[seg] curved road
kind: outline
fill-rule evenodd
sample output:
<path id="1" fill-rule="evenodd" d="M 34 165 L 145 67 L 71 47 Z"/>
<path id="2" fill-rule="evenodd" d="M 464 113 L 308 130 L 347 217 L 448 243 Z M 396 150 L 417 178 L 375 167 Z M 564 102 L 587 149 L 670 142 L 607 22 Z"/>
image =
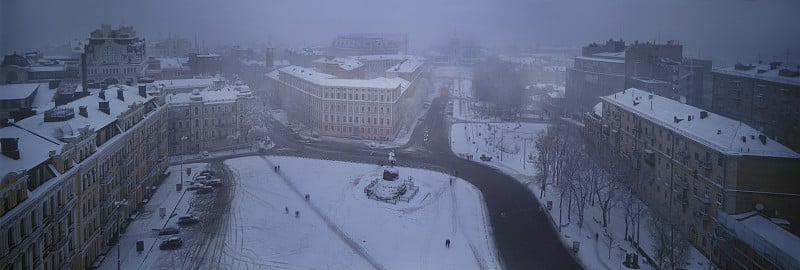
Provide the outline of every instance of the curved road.
<path id="1" fill-rule="evenodd" d="M 506 269 L 581 269 L 581 266 L 561 242 L 557 233 L 551 224 L 545 212 L 540 212 L 540 205 L 528 188 L 513 178 L 495 169 L 477 162 L 464 160 L 453 154 L 449 147 L 449 123 L 445 120 L 444 109 L 447 100 L 444 95 L 434 99 L 427 118 L 418 125 L 407 144 L 396 150 L 398 166 L 403 166 L 429 169 L 447 173 L 457 173 L 459 178 L 464 179 L 480 189 L 488 209 L 493 238 L 499 254 L 499 258 Z M 362 144 L 331 142 L 311 142 L 301 143 L 298 136 L 290 130 L 276 122 L 269 120 L 268 124 L 275 147 L 266 152 L 271 155 L 294 156 L 365 163 L 385 163 L 388 149 L 371 149 Z M 423 139 L 425 130 L 430 130 L 430 138 L 426 143 Z M 230 156 L 210 159 L 229 159 Z"/>

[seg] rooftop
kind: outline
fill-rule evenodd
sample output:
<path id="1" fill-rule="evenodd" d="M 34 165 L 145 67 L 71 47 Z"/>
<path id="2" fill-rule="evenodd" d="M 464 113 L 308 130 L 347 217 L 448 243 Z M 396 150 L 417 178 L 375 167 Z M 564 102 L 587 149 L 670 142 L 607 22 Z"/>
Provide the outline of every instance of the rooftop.
<path id="1" fill-rule="evenodd" d="M 623 52 L 606 52 L 593 54 L 592 56 L 599 58 L 605 58 L 620 59 L 624 60 L 625 58 L 625 51 L 621 51 Z"/>
<path id="2" fill-rule="evenodd" d="M 798 74 L 798 69 L 793 68 L 789 69 L 778 65 L 774 69 L 772 65 L 760 64 L 742 65 L 738 64 L 733 67 L 722 68 L 714 70 L 715 73 L 761 80 L 792 85 L 796 86 L 800 86 L 800 74 Z M 785 74 L 793 73 L 794 77 L 781 75 L 782 71 Z"/>
<path id="3" fill-rule="evenodd" d="M 313 63 L 317 63 L 328 64 L 338 65 L 341 69 L 349 71 L 360 67 L 364 65 L 362 62 L 353 58 L 346 58 L 340 57 L 332 58 L 328 58 L 322 57 L 324 58 L 319 58 L 313 61 Z"/>
<path id="4" fill-rule="evenodd" d="M 342 87 L 384 89 L 400 89 L 403 91 L 408 87 L 409 82 L 401 78 L 390 78 L 380 77 L 366 80 L 352 79 L 339 79 L 332 75 L 317 72 L 309 68 L 305 68 L 293 65 L 281 68 L 273 75 L 277 75 L 281 73 L 289 75 L 321 86 Z"/>
<path id="5" fill-rule="evenodd" d="M 23 170 L 28 170 L 48 160 L 50 151 L 59 151 L 64 144 L 57 141 L 50 141 L 18 127 L 14 126 L 0 128 L 0 138 L 18 138 L 18 148 L 20 151 L 20 156 L 19 160 L 15 160 L 5 155 L 0 154 L 0 171 L 4 176 L 8 173 Z"/>
<path id="6" fill-rule="evenodd" d="M 724 213 L 720 213 L 720 223 L 734 234 L 738 238 L 760 253 L 764 253 L 780 264 L 786 264 L 788 260 L 792 260 L 796 266 L 800 261 L 800 238 L 777 225 L 768 218 L 761 215 L 754 211 L 736 215 L 729 215 Z"/>
<path id="7" fill-rule="evenodd" d="M 602 100 L 620 107 L 693 140 L 728 155 L 763 156 L 768 156 L 794 158 L 800 158 L 799 154 L 771 139 L 761 136 L 760 132 L 745 124 L 677 101 L 634 88 L 630 88 L 612 95 L 600 97 Z M 706 114 L 708 117 L 701 117 L 701 113 Z M 764 138 L 763 144 L 760 138 Z"/>
<path id="8" fill-rule="evenodd" d="M 409 58 L 396 65 L 393 66 L 386 70 L 386 72 L 393 72 L 410 73 L 415 71 L 425 63 L 421 60 L 417 58 Z"/>
<path id="9" fill-rule="evenodd" d="M 387 54 L 383 55 L 371 55 L 353 56 L 354 59 L 361 61 L 369 61 L 390 60 L 396 60 L 415 59 L 421 61 L 425 61 L 424 57 L 412 55 L 396 54 Z"/>
<path id="10" fill-rule="evenodd" d="M 626 60 L 622 59 L 616 59 L 597 57 L 575 56 L 576 61 L 578 59 L 587 61 L 602 62 L 611 63 L 624 64 Z"/>
<path id="11" fill-rule="evenodd" d="M 5 85 L 0 85 L 0 100 L 5 100 L 24 99 L 31 96 L 39 87 L 40 89 L 40 84 L 7 84 Z"/>
<path id="12" fill-rule="evenodd" d="M 234 102 L 240 96 L 250 96 L 250 88 L 246 85 L 230 85 L 218 90 L 201 90 L 193 91 L 190 93 L 176 93 L 167 95 L 166 99 L 167 103 L 176 104 L 195 102 L 200 101 L 208 103 L 215 103 Z M 192 100 L 193 96 L 194 98 L 201 97 L 201 100 Z"/>
<path id="13" fill-rule="evenodd" d="M 158 86 L 163 85 L 164 89 L 168 90 L 177 89 L 191 89 L 198 88 L 202 89 L 212 87 L 214 84 L 214 78 L 196 78 L 194 79 L 184 79 L 162 80 L 158 80 L 153 82 L 153 84 Z"/>

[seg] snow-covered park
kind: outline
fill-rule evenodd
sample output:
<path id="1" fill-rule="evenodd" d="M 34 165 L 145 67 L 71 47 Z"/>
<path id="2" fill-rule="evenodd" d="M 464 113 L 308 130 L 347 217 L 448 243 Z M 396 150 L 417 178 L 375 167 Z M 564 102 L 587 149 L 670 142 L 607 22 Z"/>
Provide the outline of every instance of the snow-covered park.
<path id="1" fill-rule="evenodd" d="M 547 130 L 548 124 L 524 123 L 457 123 L 452 125 L 450 132 L 451 150 L 460 157 L 489 165 L 502 171 L 526 185 L 544 206 L 548 201 L 552 203 L 552 209 L 548 211 L 554 227 L 558 227 L 560 214 L 562 224 L 560 236 L 565 245 L 571 246 L 575 240 L 580 243 L 580 250 L 577 255 L 583 265 L 589 269 L 617 269 L 622 267 L 621 262 L 625 260 L 625 254 L 633 252 L 635 248 L 631 243 L 623 240 L 625 213 L 621 202 L 610 211 L 609 227 L 602 227 L 602 210 L 598 204 L 586 206 L 584 214 L 584 224 L 580 227 L 577 222 L 576 213 L 568 214 L 567 199 L 564 200 L 565 207 L 561 208 L 558 191 L 554 185 L 548 185 L 543 197 L 541 195 L 541 186 L 533 179 L 539 171 L 533 161 L 538 155 L 535 143 L 537 133 Z M 650 216 L 646 214 L 641 217 L 640 246 L 652 255 L 653 239 L 648 227 Z M 709 269 L 709 260 L 693 247 L 689 247 L 689 256 L 687 269 Z M 640 258 L 641 269 L 653 269 Z M 489 161 L 480 160 L 481 155 L 493 158 Z"/>
<path id="2" fill-rule="evenodd" d="M 373 179 L 381 176 L 383 169 L 376 165 L 349 163 L 286 157 L 246 157 L 225 161 L 236 177 L 228 230 L 221 232 L 225 242 L 220 267 L 233 269 L 268 268 L 275 267 L 297 269 L 500 269 L 480 192 L 470 184 L 457 179 L 450 186 L 450 176 L 434 172 L 408 168 L 399 168 L 400 178 L 412 177 L 420 192 L 409 202 L 398 202 L 394 204 L 368 199 L 364 193 L 364 188 Z M 446 238 L 453 242 L 449 249 L 445 247 Z M 307 194 L 311 197 L 308 201 L 303 197 Z M 276 173 L 274 166 L 281 166 Z"/>

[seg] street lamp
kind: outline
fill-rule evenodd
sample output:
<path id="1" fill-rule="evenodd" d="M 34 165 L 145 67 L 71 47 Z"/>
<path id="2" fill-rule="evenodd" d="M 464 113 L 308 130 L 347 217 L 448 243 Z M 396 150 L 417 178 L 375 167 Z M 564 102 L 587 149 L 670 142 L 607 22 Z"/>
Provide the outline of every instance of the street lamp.
<path id="1" fill-rule="evenodd" d="M 127 199 L 120 201 L 115 201 L 113 202 L 115 209 L 117 213 L 116 217 L 117 237 L 117 270 L 121 270 L 121 256 L 120 252 L 121 238 L 121 225 L 119 221 L 120 221 L 120 207 L 125 206 L 128 204 Z"/>
<path id="2" fill-rule="evenodd" d="M 180 173 L 179 171 L 180 177 L 180 183 L 178 184 L 182 184 L 183 182 L 183 164 L 184 164 L 183 160 L 184 150 L 184 146 L 183 142 L 189 139 L 188 138 L 187 136 L 182 136 L 180 139 L 180 144 L 181 153 L 180 158 L 181 156 L 180 163 Z"/>

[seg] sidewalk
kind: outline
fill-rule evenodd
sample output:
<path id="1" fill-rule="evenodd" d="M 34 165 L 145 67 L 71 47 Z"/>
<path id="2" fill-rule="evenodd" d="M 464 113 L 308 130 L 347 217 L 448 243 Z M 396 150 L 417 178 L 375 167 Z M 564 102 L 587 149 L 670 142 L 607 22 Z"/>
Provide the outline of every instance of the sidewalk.
<path id="1" fill-rule="evenodd" d="M 189 212 L 189 203 L 194 195 L 194 192 L 186 192 L 185 186 L 180 192 L 175 190 L 175 185 L 181 180 L 180 164 L 168 168 L 169 176 L 156 191 L 149 201 L 137 215 L 134 221 L 130 223 L 125 231 L 121 234 L 119 250 L 121 257 L 121 269 L 151 269 L 158 258 L 159 249 L 157 245 L 167 236 L 158 236 L 156 231 L 168 226 L 175 226 L 175 216 L 183 215 Z M 98 269 L 117 269 L 117 247 L 113 246 L 108 249 L 106 257 Z M 192 176 L 183 175 L 184 183 L 206 168 L 206 163 L 183 164 L 184 169 L 191 168 Z M 144 241 L 144 249 L 141 253 L 136 251 L 136 241 Z M 162 218 L 159 214 L 159 208 L 166 208 L 166 215 Z"/>

